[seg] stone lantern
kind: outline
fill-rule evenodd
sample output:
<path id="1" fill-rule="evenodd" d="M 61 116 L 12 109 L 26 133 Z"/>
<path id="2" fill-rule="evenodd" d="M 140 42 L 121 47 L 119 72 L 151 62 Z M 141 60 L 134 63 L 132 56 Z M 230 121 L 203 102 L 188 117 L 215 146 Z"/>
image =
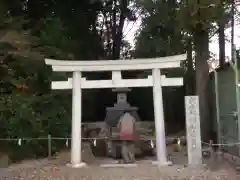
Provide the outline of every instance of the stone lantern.
<path id="1" fill-rule="evenodd" d="M 131 106 L 127 101 L 127 92 L 131 91 L 131 89 L 127 88 L 119 88 L 115 89 L 112 89 L 114 90 L 112 91 L 117 93 L 117 101 L 114 105 L 113 107 L 107 107 L 106 110 L 106 116 L 105 121 L 108 126 L 112 127 L 116 127 L 119 119 L 124 112 L 126 110 L 130 111 L 133 116 L 138 120 L 139 120 L 139 117 L 137 113 L 138 108 L 136 107 Z"/>
<path id="2" fill-rule="evenodd" d="M 113 107 L 107 107 L 106 110 L 106 116 L 105 121 L 107 125 L 109 128 L 109 136 L 112 138 L 117 137 L 118 139 L 119 132 L 116 128 L 117 125 L 120 118 L 123 114 L 125 110 L 127 110 L 135 117 L 138 122 L 140 119 L 137 112 L 138 108 L 136 107 L 131 106 L 127 101 L 127 92 L 131 91 L 131 89 L 127 88 L 117 88 L 112 91 L 117 93 L 117 101 L 114 105 Z M 119 141 L 117 140 L 111 141 L 111 140 L 107 142 L 107 154 L 115 158 L 117 158 L 121 157 L 121 147 Z"/>

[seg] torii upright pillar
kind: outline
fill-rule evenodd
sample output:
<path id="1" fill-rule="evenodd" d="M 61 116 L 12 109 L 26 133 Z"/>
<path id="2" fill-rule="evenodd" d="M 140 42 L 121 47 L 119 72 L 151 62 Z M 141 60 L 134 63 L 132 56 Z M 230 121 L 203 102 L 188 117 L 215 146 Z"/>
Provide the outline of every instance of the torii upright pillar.
<path id="1" fill-rule="evenodd" d="M 75 167 L 81 167 L 85 165 L 86 164 L 82 162 L 81 153 L 81 127 L 82 121 L 81 123 L 82 115 L 82 107 L 81 105 L 82 101 L 82 97 L 81 78 L 81 72 L 77 71 L 75 71 L 74 73 L 73 71 L 72 88 L 72 130 L 71 149 L 71 162 L 70 166 Z"/>
<path id="2" fill-rule="evenodd" d="M 154 69 L 152 70 L 153 84 L 153 95 L 154 107 L 155 127 L 156 144 L 157 156 L 157 163 L 160 165 L 166 165 L 168 164 L 166 151 L 166 147 L 165 128 L 164 115 L 163 106 L 162 89 L 161 74 L 160 69 Z"/>

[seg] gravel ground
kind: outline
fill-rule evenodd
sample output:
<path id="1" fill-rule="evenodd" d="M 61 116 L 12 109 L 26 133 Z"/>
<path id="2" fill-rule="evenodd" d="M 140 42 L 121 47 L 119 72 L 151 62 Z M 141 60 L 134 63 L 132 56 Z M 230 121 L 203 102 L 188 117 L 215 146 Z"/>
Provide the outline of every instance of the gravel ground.
<path id="1" fill-rule="evenodd" d="M 104 159 L 93 157 L 87 159 L 91 159 L 86 167 L 75 169 L 65 166 L 70 157 L 68 152 L 62 152 L 57 155 L 55 159 L 50 160 L 46 159 L 25 161 L 21 163 L 12 165 L 6 169 L 0 169 L 0 180 L 183 180 L 187 179 L 202 180 L 240 180 L 240 176 L 236 174 L 235 167 L 225 161 L 221 158 L 211 159 L 205 159 L 203 163 L 207 165 L 197 168 L 192 168 L 183 166 L 187 163 L 187 157 L 181 152 L 175 153 L 171 152 L 171 159 L 174 164 L 173 166 L 163 167 L 159 167 L 150 163 L 156 159 L 154 157 L 150 157 L 144 160 L 138 161 L 136 167 L 114 168 L 105 168 L 98 166 L 101 164 L 112 163 L 116 163 L 116 161 L 106 158 Z"/>
<path id="2" fill-rule="evenodd" d="M 62 163 L 58 161 L 54 160 L 49 161 L 47 160 L 42 160 L 40 161 L 27 161 L 17 165 L 10 166 L 8 169 L 0 171 L 1 175 L 0 174 L 1 180 L 67 180 L 131 180 L 162 180 L 181 180 L 186 179 L 203 180 L 201 179 L 210 180 L 239 180 L 240 176 L 237 176 L 236 173 L 232 167 L 224 162 L 225 163 L 218 163 L 218 168 L 212 169 L 206 167 L 198 168 L 193 168 L 187 167 L 187 168 L 182 165 L 175 165 L 167 167 L 159 167 L 155 165 L 151 165 L 150 161 L 140 161 L 137 163 L 137 167 L 113 168 L 102 168 L 95 164 L 89 165 L 83 168 L 75 169 L 67 167 Z"/>

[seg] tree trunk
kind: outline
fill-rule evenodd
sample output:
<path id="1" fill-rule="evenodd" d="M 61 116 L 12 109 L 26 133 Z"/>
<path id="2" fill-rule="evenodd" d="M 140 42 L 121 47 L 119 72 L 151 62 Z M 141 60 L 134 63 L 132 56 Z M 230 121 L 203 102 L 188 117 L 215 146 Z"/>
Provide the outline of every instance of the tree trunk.
<path id="1" fill-rule="evenodd" d="M 209 112 L 208 103 L 208 83 L 209 69 L 207 61 L 209 57 L 209 39 L 208 35 L 209 35 L 208 31 L 200 27 L 201 28 L 197 28 L 194 34 L 194 41 L 196 56 L 195 55 L 196 67 L 196 88 L 197 94 L 199 97 L 200 117 L 201 131 L 201 135 L 203 140 L 207 140 L 209 136 L 210 129 L 209 128 Z"/>
<path id="2" fill-rule="evenodd" d="M 219 39 L 219 63 L 220 67 L 223 67 L 225 63 L 225 36 L 224 29 L 225 31 L 225 26 L 223 22 L 220 22 L 219 25 L 219 33 L 218 31 Z"/>
<path id="3" fill-rule="evenodd" d="M 188 40 L 187 49 L 187 75 L 186 79 L 187 83 L 186 88 L 186 94 L 189 95 L 194 95 L 196 93 L 195 88 L 195 77 L 193 65 L 192 49 L 193 43 L 192 45 L 192 40 L 190 39 Z"/>
<path id="4" fill-rule="evenodd" d="M 120 57 L 120 53 L 122 41 L 123 31 L 124 22 L 126 17 L 126 11 L 128 4 L 128 0 L 122 0 L 120 4 L 120 9 L 121 15 L 120 13 L 119 24 L 115 26 L 118 26 L 114 28 L 116 28 L 116 31 L 114 35 L 113 33 L 113 59 L 116 60 L 114 59 L 119 59 Z"/>
<path id="5" fill-rule="evenodd" d="M 116 0 L 114 0 L 113 5 L 113 10 L 111 24 L 112 22 L 112 28 L 111 26 L 112 32 L 112 37 L 113 41 L 112 48 L 112 59 L 118 59 L 117 56 L 116 50 L 117 46 L 116 44 L 117 38 L 117 31 L 118 27 L 117 22 L 117 4 Z"/>

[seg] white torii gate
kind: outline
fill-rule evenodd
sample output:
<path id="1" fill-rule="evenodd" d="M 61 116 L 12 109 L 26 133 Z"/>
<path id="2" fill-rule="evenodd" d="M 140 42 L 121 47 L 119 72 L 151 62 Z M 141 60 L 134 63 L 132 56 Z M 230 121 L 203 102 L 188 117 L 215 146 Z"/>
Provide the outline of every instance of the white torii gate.
<path id="1" fill-rule="evenodd" d="M 179 86 L 183 85 L 183 78 L 166 78 L 166 76 L 162 75 L 160 69 L 167 68 L 175 68 L 180 67 L 180 62 L 186 59 L 186 54 L 166 57 L 145 59 L 123 60 L 114 60 L 92 61 L 76 61 L 58 60 L 46 59 L 45 63 L 52 66 L 53 71 L 64 72 L 73 72 L 73 77 L 68 79 L 68 81 L 56 81 L 51 84 L 52 89 L 72 89 L 72 128 L 71 151 L 71 167 L 81 167 L 86 164 L 82 163 L 81 152 L 81 135 L 82 101 L 82 89 L 107 88 L 139 87 L 153 87 L 154 110 L 156 139 L 157 161 L 158 165 L 168 165 L 166 150 L 164 117 L 162 93 L 162 86 Z M 132 70 L 146 70 L 151 69 L 153 74 L 144 79 L 122 79 L 121 75 L 121 71 Z M 82 76 L 82 72 L 93 72 L 96 71 L 112 71 L 112 80 L 88 80 Z"/>

